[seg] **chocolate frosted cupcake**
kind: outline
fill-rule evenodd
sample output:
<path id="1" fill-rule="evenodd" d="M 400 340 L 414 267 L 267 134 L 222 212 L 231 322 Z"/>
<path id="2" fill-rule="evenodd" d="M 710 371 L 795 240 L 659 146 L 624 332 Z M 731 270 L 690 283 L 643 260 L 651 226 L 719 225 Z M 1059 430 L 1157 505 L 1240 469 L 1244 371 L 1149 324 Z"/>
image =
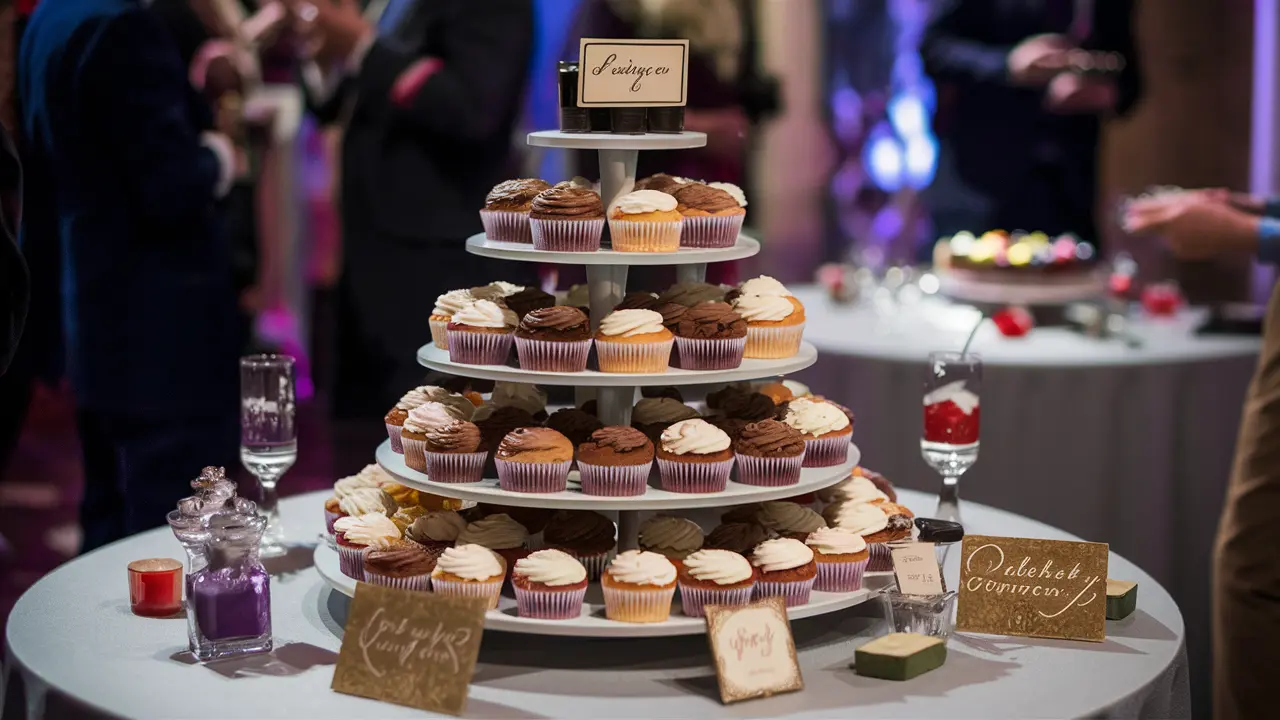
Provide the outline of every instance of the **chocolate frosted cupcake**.
<path id="1" fill-rule="evenodd" d="M 562 510 L 554 514 L 543 532 L 545 546 L 566 552 L 582 563 L 592 581 L 598 580 L 615 553 L 617 547 L 616 538 L 616 528 L 613 522 L 604 516 L 591 511 Z"/>
<path id="2" fill-rule="evenodd" d="M 516 429 L 526 427 L 535 427 L 539 424 L 529 412 L 520 408 L 512 406 L 493 409 L 481 417 L 479 411 L 474 421 L 480 431 L 482 440 L 481 448 L 490 451 L 496 450 L 502 439 L 508 434 Z"/>
<path id="3" fill-rule="evenodd" d="M 707 418 L 708 422 L 725 432 L 733 442 L 737 442 L 746 426 L 750 424 L 750 421 L 739 418 L 735 418 L 720 416 Z"/>
<path id="4" fill-rule="evenodd" d="M 654 444 L 640 430 L 619 426 L 608 426 L 594 431 L 587 441 L 578 445 L 578 464 L 582 485 L 582 492 L 587 495 L 620 497 L 643 495 L 647 488 L 648 477 L 655 454 Z"/>
<path id="5" fill-rule="evenodd" d="M 559 432 L 567 437 L 576 447 L 588 441 L 593 433 L 603 428 L 603 423 L 594 415 L 575 408 L 566 408 L 555 411 L 547 420 L 545 426 Z"/>
<path id="6" fill-rule="evenodd" d="M 436 566 L 441 549 L 429 550 L 415 543 L 401 540 L 385 548 L 370 548 L 365 551 L 363 559 L 364 581 L 373 584 L 424 592 L 429 591 L 430 575 Z"/>
<path id="7" fill-rule="evenodd" d="M 761 393 L 745 391 L 732 385 L 707 395 L 707 406 L 725 417 L 736 418 L 754 422 L 777 417 L 777 407 L 769 397 Z"/>
<path id="8" fill-rule="evenodd" d="M 674 399 L 680 402 L 684 401 L 683 396 L 679 389 L 673 386 L 647 386 L 641 388 L 641 394 L 643 398 L 660 398 L 665 397 Z"/>
<path id="9" fill-rule="evenodd" d="M 776 533 L 763 526 L 753 522 L 725 522 L 715 528 L 706 536 L 704 547 L 718 549 L 729 550 L 747 556 L 756 546 L 765 541 L 777 537 Z"/>
<path id="10" fill-rule="evenodd" d="M 501 487 L 505 490 L 524 493 L 551 493 L 565 490 L 574 449 L 571 443 L 563 434 L 548 428 L 525 427 L 512 431 L 500 443 L 495 458 Z"/>
<path id="11" fill-rule="evenodd" d="M 613 308 L 613 310 L 636 309 L 655 310 L 658 304 L 657 295 L 653 293 L 641 291 L 627 293 L 623 298 L 621 302 Z"/>
<path id="12" fill-rule="evenodd" d="M 552 307 L 556 304 L 555 297 L 551 294 L 534 287 L 525 287 L 519 291 L 503 298 L 505 305 L 514 312 L 517 318 L 522 318 L 529 313 L 539 309 Z"/>
<path id="13" fill-rule="evenodd" d="M 557 185 L 538 194 L 531 203 L 530 218 L 532 240 L 536 249 L 553 251 L 588 252 L 598 250 L 605 221 L 605 211 L 600 196 L 592 190 L 572 185 Z"/>
<path id="14" fill-rule="evenodd" d="M 579 309 L 567 306 L 553 306 L 532 311 L 523 317 L 515 333 L 515 340 L 520 367 L 529 370 L 549 372 L 580 372 L 585 370 L 592 342 L 589 317 Z"/>
<path id="15" fill-rule="evenodd" d="M 804 438 L 799 431 L 777 420 L 768 419 L 745 426 L 735 443 L 735 452 L 738 463 L 738 482 L 749 485 L 764 486 L 780 486 L 793 485 L 799 482 L 805 449 Z"/>
<path id="16" fill-rule="evenodd" d="M 539 179 L 512 179 L 498 184 L 487 194 L 484 208 L 479 210 L 487 239 L 506 242 L 531 243 L 530 212 L 533 201 L 538 194 L 551 187 L 546 181 Z"/>
<path id="17" fill-rule="evenodd" d="M 429 429 L 426 435 L 426 450 L 425 455 L 427 474 L 432 481 L 444 483 L 469 483 L 478 482 L 482 479 L 487 453 L 480 449 L 481 435 L 479 427 L 468 421 L 456 421 L 445 425 L 439 425 Z"/>
<path id="18" fill-rule="evenodd" d="M 633 407 L 631 420 L 632 426 L 642 432 L 655 443 L 666 428 L 677 422 L 700 417 L 697 411 L 677 400 L 667 397 L 659 398 L 643 398 Z"/>
<path id="19" fill-rule="evenodd" d="M 745 210 L 731 194 L 725 190 L 698 183 L 691 183 L 674 190 L 674 196 L 678 203 L 678 209 L 684 217 L 681 238 L 681 247 L 712 248 L 732 247 L 736 242 L 745 217 Z"/>
<path id="20" fill-rule="evenodd" d="M 688 184 L 686 179 L 674 176 L 664 173 L 657 173 L 641 179 L 636 182 L 634 188 L 636 190 L 655 190 L 672 194 L 680 188 Z"/>
<path id="21" fill-rule="evenodd" d="M 674 331 L 682 369 L 695 370 L 721 370 L 738 368 L 741 364 L 746 343 L 747 324 L 728 304 L 721 302 L 704 302 L 689 308 L 679 318 Z"/>
<path id="22" fill-rule="evenodd" d="M 661 304 L 674 303 L 689 307 L 705 302 L 717 302 L 724 301 L 726 292 L 724 288 L 713 284 L 697 282 L 676 283 L 658 296 Z"/>

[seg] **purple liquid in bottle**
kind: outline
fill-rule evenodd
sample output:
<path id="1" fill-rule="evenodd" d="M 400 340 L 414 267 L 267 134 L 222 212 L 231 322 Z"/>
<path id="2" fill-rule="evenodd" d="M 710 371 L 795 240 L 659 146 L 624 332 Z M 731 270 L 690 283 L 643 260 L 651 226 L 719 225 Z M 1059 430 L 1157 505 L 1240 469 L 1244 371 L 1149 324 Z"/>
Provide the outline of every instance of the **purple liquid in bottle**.
<path id="1" fill-rule="evenodd" d="M 270 632 L 270 577 L 259 565 L 243 572 L 230 568 L 200 574 L 192 584 L 191 590 L 197 622 L 201 635 L 210 640 L 224 640 L 242 637 L 257 637 Z"/>

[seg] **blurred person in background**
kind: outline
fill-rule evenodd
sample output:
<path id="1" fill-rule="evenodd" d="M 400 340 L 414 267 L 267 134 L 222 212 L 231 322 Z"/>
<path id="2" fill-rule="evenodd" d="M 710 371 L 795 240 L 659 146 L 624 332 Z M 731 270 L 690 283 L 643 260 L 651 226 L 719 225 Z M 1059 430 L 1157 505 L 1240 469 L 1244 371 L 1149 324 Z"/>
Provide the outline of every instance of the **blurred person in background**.
<path id="1" fill-rule="evenodd" d="M 39 4 L 23 36 L 18 67 L 26 180 L 21 241 L 43 260 L 31 267 L 37 283 L 60 284 L 68 371 L 74 390 L 85 477 L 81 514 L 84 551 L 164 522 L 165 513 L 189 490 L 186 483 L 206 465 L 235 466 L 238 443 L 238 356 L 245 343 L 246 323 L 238 308 L 230 241 L 222 230 L 216 202 L 245 170 L 246 157 L 225 134 L 212 131 L 209 107 L 189 84 L 188 71 L 163 21 L 137 0 L 60 0 Z"/>
<path id="2" fill-rule="evenodd" d="M 16 240 L 21 200 L 21 168 L 14 145 L 7 129 L 0 125 L 0 303 L 0 377 L 6 373 L 17 349 L 26 319 L 29 297 L 29 278 L 26 263 L 16 244 Z M 0 454 L 1 464 L 5 456 Z M 0 464 L 0 475 L 4 466 Z"/>
<path id="3" fill-rule="evenodd" d="M 935 126 L 941 145 L 936 179 L 925 195 L 934 219 L 935 235 L 947 236 L 963 230 L 979 233 L 992 229 L 1042 231 L 1052 235 L 1070 231 L 1095 244 L 1099 239 L 1095 221 L 1097 150 L 1101 119 L 1127 114 L 1140 95 L 1140 80 L 1131 27 L 1133 0 L 1031 0 L 1010 3 L 999 0 L 940 0 L 933 11 L 920 48 L 925 67 L 939 89 Z M 1086 72 L 1090 67 L 1123 65 L 1119 73 Z"/>

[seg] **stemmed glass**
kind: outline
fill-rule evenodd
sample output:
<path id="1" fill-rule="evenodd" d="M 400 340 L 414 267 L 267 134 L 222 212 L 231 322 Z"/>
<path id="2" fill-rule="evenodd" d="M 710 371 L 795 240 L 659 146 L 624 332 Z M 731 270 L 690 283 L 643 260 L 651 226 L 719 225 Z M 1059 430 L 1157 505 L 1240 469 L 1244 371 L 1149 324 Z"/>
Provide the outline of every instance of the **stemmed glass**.
<path id="1" fill-rule="evenodd" d="M 982 364 L 981 357 L 974 353 L 936 352 L 929 355 L 923 400 L 923 430 L 921 448 L 924 461 L 943 477 L 936 517 L 960 522 L 958 485 L 959 477 L 977 461 L 979 447 L 980 403 Z"/>
<path id="2" fill-rule="evenodd" d="M 295 414 L 295 360 L 291 356 L 268 354 L 241 358 L 241 462 L 258 480 L 262 490 L 258 510 L 267 520 L 267 528 L 262 539 L 261 556 L 270 557 L 285 554 L 284 532 L 279 519 L 277 488 L 278 481 L 296 461 L 297 453 Z"/>

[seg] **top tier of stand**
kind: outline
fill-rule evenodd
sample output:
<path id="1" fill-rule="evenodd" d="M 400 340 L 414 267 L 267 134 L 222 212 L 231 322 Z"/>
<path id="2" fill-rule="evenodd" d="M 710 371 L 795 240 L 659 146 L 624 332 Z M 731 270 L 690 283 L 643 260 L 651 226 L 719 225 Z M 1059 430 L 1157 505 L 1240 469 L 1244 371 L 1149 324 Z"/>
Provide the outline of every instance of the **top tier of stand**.
<path id="1" fill-rule="evenodd" d="M 707 138 L 705 133 L 688 131 L 677 133 L 616 134 L 606 133 L 568 133 L 555 130 L 546 130 L 528 133 L 527 142 L 529 146 L 569 149 L 594 150 L 674 150 L 699 148 L 706 146 Z"/>
<path id="2" fill-rule="evenodd" d="M 730 261 L 748 258 L 758 254 L 760 248 L 759 241 L 741 234 L 734 246 L 723 248 L 682 248 L 674 252 L 647 253 L 641 252 L 618 252 L 606 247 L 592 252 L 566 252 L 538 250 L 531 244 L 488 240 L 483 232 L 467 238 L 466 249 L 470 254 L 503 260 L 577 265 L 672 266 Z"/>

